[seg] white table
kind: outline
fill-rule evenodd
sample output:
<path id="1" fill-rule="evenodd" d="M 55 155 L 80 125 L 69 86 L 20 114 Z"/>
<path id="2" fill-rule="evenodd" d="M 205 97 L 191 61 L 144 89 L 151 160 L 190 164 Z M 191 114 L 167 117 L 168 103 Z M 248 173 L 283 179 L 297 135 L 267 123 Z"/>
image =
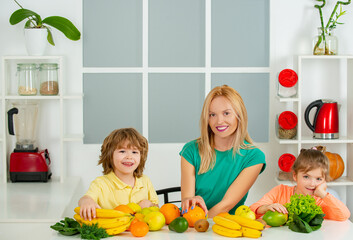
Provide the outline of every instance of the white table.
<path id="1" fill-rule="evenodd" d="M 71 213 L 72 215 L 74 202 L 77 206 L 77 200 L 72 197 L 76 195 L 80 181 L 80 177 L 67 177 L 62 183 L 57 179 L 53 179 L 45 183 L 40 182 L 34 183 L 29 182 L 5 183 L 0 183 L 0 239 L 26 239 L 45 240 L 50 239 L 53 233 L 49 226 Z"/>
<path id="2" fill-rule="evenodd" d="M 304 233 L 298 233 L 291 231 L 287 226 L 268 228 L 262 231 L 264 236 L 257 239 L 271 240 L 284 240 L 304 240 L 308 239 L 313 240 L 351 240 L 353 235 L 353 224 L 348 220 L 344 222 L 340 222 L 327 220 L 324 220 L 322 227 L 318 230 L 308 234 Z M 149 232 L 144 238 L 134 238 L 130 232 L 126 232 L 110 238 L 105 238 L 108 240 L 123 240 L 142 239 L 165 240 L 220 240 L 231 239 L 217 234 L 212 231 L 211 226 L 214 223 L 209 218 L 210 227 L 206 233 L 200 233 L 191 227 L 185 233 L 178 233 L 169 231 L 167 226 L 164 226 L 161 231 Z M 69 240 L 80 239 L 80 235 L 76 235 L 71 237 L 63 236 L 54 231 L 52 240 Z M 244 237 L 240 239 L 245 239 Z"/>

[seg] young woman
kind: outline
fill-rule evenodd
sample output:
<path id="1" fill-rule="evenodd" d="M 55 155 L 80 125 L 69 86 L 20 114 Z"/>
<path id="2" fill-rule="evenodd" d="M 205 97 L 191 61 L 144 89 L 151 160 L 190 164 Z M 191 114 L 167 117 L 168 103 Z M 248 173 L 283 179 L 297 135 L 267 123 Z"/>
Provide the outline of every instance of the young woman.
<path id="1" fill-rule="evenodd" d="M 200 120 L 201 136 L 197 139 L 187 143 L 180 152 L 181 158 L 181 179 L 182 213 L 187 212 L 189 208 L 198 205 L 211 217 L 215 216 L 219 213 L 224 212 L 228 212 L 233 213 L 238 206 L 243 205 L 247 197 L 249 190 L 256 180 L 258 176 L 265 168 L 265 157 L 263 152 L 254 146 L 247 130 L 248 123 L 247 112 L 243 100 L 237 91 L 226 85 L 215 87 L 205 99 Z"/>

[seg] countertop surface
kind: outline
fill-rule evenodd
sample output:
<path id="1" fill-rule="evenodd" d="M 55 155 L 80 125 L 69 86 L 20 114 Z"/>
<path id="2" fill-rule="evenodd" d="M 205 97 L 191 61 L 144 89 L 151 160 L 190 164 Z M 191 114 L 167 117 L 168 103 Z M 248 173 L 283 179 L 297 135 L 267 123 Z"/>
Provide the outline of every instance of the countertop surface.
<path id="1" fill-rule="evenodd" d="M 25 223 L 36 223 L 55 222 L 63 216 L 72 199 L 80 181 L 80 177 L 67 177 L 63 182 L 53 179 L 45 183 L 39 182 L 36 183 L 32 182 L 28 182 L 4 183 L 0 184 L 0 223 L 18 223 L 16 222 Z"/>
<path id="2" fill-rule="evenodd" d="M 261 232 L 264 234 L 259 239 L 270 239 L 303 240 L 307 239 L 314 240 L 318 239 L 323 240 L 345 240 L 352 239 L 353 233 L 353 224 L 349 220 L 342 222 L 324 220 L 322 227 L 318 230 L 310 233 L 298 233 L 291 231 L 287 226 L 267 228 Z M 211 228 L 213 221 L 209 219 L 210 227 L 206 233 L 200 233 L 191 227 L 185 233 L 178 233 L 169 231 L 167 226 L 164 226 L 160 231 L 150 232 L 144 237 L 138 239 L 168 240 L 216 240 L 229 239 L 229 238 L 221 236 L 213 232 Z M 67 240 L 80 239 L 80 235 L 77 235 L 69 237 L 61 235 L 54 231 L 51 240 Z M 118 240 L 136 239 L 130 232 L 125 232 L 107 239 L 111 240 L 120 239 Z M 245 239 L 243 236 L 241 239 Z"/>

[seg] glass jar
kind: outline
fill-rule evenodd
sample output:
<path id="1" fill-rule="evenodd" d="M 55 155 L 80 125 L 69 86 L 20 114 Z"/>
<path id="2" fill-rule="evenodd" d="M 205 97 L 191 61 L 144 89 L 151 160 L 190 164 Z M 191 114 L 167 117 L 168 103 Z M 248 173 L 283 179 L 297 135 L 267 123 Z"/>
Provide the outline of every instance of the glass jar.
<path id="1" fill-rule="evenodd" d="M 318 35 L 314 38 L 313 43 L 313 54 L 316 55 L 325 55 L 325 34 L 322 27 L 319 27 L 318 30 Z"/>
<path id="2" fill-rule="evenodd" d="M 40 84 L 40 94 L 43 95 L 57 95 L 59 91 L 58 80 L 58 64 L 54 63 L 42 63 L 44 64 L 40 64 L 39 68 Z"/>
<path id="3" fill-rule="evenodd" d="M 28 95 L 37 95 L 37 69 L 36 64 L 32 63 L 19 63 L 21 64 L 17 64 L 17 68 L 18 86 L 18 94 L 27 96 Z"/>
<path id="4" fill-rule="evenodd" d="M 334 29 L 329 28 L 327 29 L 326 38 L 326 55 L 337 55 L 338 53 L 338 40 L 336 36 L 334 34 Z"/>
<path id="5" fill-rule="evenodd" d="M 334 34 L 334 30 L 331 28 L 327 28 L 324 32 L 324 28 L 320 27 L 318 29 L 318 35 L 314 38 L 313 45 L 313 54 L 316 55 L 337 55 L 338 53 L 338 42 L 337 38 Z"/>
<path id="6" fill-rule="evenodd" d="M 290 111 L 284 111 L 278 116 L 277 117 L 277 122 L 276 127 L 277 131 L 277 135 L 279 139 L 292 139 L 296 137 L 297 135 L 297 126 L 298 120 L 296 114 Z"/>
<path id="7" fill-rule="evenodd" d="M 290 69 L 285 69 L 281 71 L 278 76 L 277 91 L 278 96 L 283 97 L 292 97 L 296 95 L 297 93 L 297 85 L 298 77 L 295 71 L 294 71 Z"/>

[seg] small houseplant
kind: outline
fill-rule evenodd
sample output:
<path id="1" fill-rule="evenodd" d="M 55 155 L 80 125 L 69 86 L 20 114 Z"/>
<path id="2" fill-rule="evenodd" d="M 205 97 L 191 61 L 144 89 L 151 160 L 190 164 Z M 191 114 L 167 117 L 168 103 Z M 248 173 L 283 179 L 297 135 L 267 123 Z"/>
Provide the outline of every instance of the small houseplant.
<path id="1" fill-rule="evenodd" d="M 326 4 L 326 0 L 315 0 L 323 3 L 320 5 L 318 4 L 313 7 L 317 8 L 319 10 L 320 20 L 321 25 L 319 29 L 319 34 L 317 38 L 315 39 L 314 44 L 313 54 L 316 55 L 336 55 L 338 51 L 332 51 L 329 46 L 328 40 L 326 38 L 331 36 L 331 33 L 333 29 L 335 29 L 338 24 L 344 24 L 338 21 L 339 18 L 345 14 L 347 12 L 342 10 L 342 5 L 349 5 L 351 2 L 351 0 L 345 1 L 347 2 L 341 1 L 337 1 L 335 6 L 332 12 L 331 13 L 330 17 L 325 26 L 322 10 Z M 337 11 L 338 7 L 340 7 L 340 11 L 338 14 Z"/>
<path id="2" fill-rule="evenodd" d="M 47 40 L 51 45 L 55 46 L 52 34 L 51 27 L 55 28 L 63 33 L 68 39 L 76 41 L 80 39 L 81 35 L 80 31 L 76 28 L 72 22 L 66 18 L 58 16 L 52 16 L 42 19 L 40 15 L 30 10 L 24 8 L 15 0 L 14 0 L 20 8 L 14 12 L 10 17 L 9 21 L 11 25 L 15 25 L 24 20 L 27 19 L 25 25 L 25 29 L 47 29 Z"/>

